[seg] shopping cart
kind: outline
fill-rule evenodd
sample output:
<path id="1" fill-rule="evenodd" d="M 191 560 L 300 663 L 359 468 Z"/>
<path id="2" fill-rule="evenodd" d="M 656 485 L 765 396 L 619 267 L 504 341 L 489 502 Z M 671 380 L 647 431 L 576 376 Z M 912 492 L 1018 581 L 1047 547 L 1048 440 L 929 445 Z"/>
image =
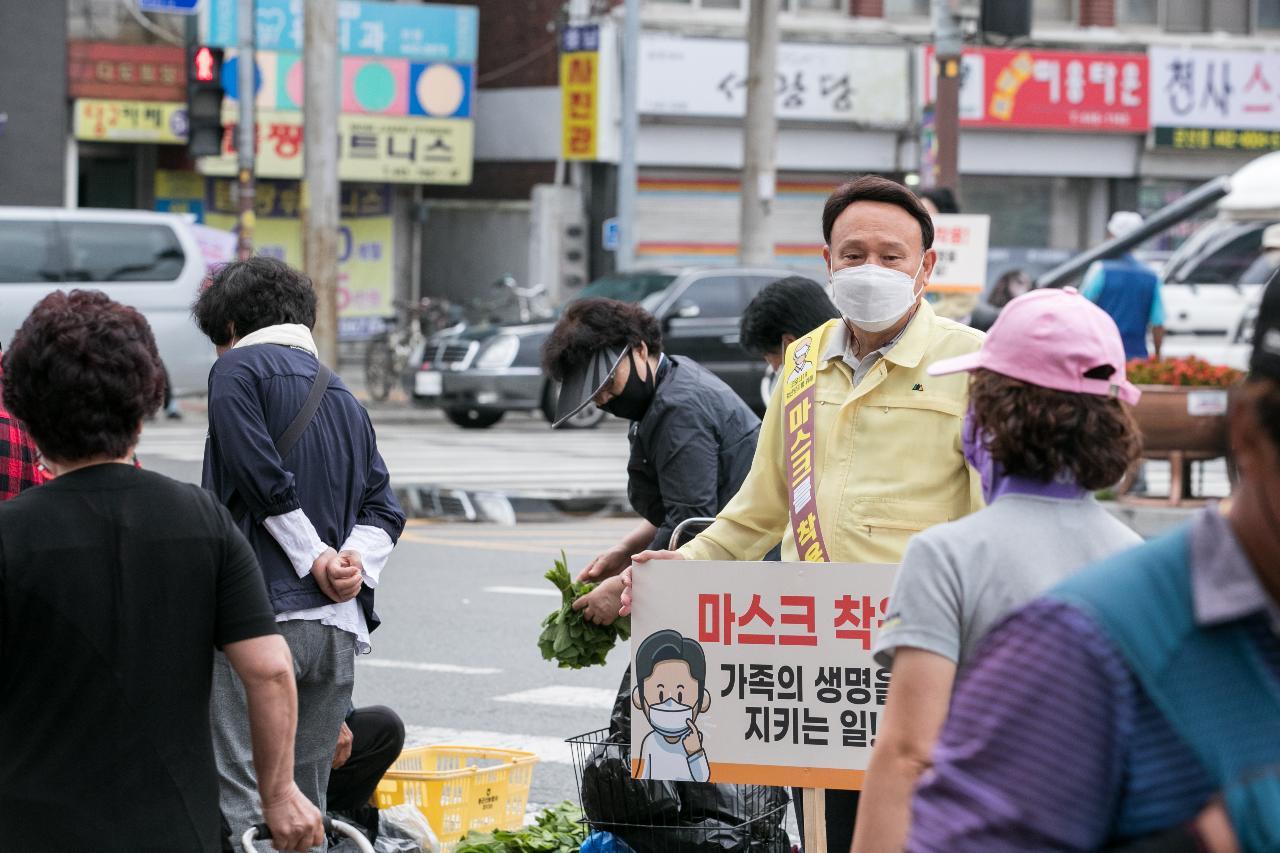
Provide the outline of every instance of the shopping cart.
<path id="1" fill-rule="evenodd" d="M 790 798 L 784 788 L 755 785 L 724 785 L 638 780 L 632 779 L 629 733 L 605 728 L 569 738 L 578 784 L 579 800 L 589 832 L 609 832 L 640 853 L 788 853 L 791 842 L 784 826 Z"/>
<path id="2" fill-rule="evenodd" d="M 323 823 L 326 835 L 337 833 L 353 840 L 361 853 L 374 853 L 374 848 L 361 831 L 344 822 L 325 817 Z M 267 824 L 258 824 L 245 831 L 241 838 L 241 845 L 244 853 L 258 853 L 254 841 L 259 840 L 270 840 L 271 832 Z"/>
<path id="3" fill-rule="evenodd" d="M 629 672 L 612 713 L 611 726 L 569 738 L 578 786 L 579 800 L 589 832 L 609 832 L 639 853 L 788 853 L 791 844 L 784 825 L 790 798 L 785 789 L 758 785 L 720 785 L 631 779 Z M 685 520 L 673 530 L 668 548 L 677 550 L 716 520 L 698 517 Z"/>

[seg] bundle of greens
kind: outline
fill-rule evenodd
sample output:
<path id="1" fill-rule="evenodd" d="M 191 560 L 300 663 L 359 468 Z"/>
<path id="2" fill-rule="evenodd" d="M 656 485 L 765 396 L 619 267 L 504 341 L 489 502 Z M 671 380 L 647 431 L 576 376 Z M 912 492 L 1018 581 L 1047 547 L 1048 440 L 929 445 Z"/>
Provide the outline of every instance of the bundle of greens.
<path id="1" fill-rule="evenodd" d="M 630 617 L 620 617 L 607 627 L 585 621 L 581 611 L 574 610 L 572 604 L 579 597 L 594 589 L 594 583 L 575 583 L 569 573 L 564 552 L 545 576 L 562 592 L 562 604 L 544 619 L 538 643 L 544 659 L 557 661 L 560 668 L 576 669 L 605 663 L 606 657 L 619 638 L 625 641 L 630 638 Z"/>
<path id="2" fill-rule="evenodd" d="M 514 831 L 497 830 L 490 834 L 470 833 L 454 849 L 454 853 L 576 853 L 585 838 L 585 826 L 581 823 L 582 813 L 572 802 L 565 801 L 558 805 L 547 808 L 536 818 L 533 824 Z"/>

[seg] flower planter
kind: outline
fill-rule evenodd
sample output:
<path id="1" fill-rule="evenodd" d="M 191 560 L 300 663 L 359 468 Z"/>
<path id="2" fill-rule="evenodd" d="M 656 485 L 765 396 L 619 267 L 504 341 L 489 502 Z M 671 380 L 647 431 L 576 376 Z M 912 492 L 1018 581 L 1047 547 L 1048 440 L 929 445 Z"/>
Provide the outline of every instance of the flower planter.
<path id="1" fill-rule="evenodd" d="M 1183 387 L 1156 385 L 1141 385 L 1142 398 L 1132 411 L 1143 437 L 1144 453 L 1181 451 L 1225 456 L 1228 448 L 1226 411 L 1229 391 L 1223 388 Z"/>

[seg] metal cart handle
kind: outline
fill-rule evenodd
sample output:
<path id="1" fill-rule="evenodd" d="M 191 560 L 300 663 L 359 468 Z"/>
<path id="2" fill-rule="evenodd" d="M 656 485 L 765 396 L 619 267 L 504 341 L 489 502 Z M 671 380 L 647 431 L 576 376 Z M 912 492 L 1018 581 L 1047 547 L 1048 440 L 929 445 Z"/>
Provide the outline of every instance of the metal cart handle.
<path id="1" fill-rule="evenodd" d="M 340 820 L 334 820 L 326 816 L 323 820 L 323 825 L 326 835 L 336 832 L 354 840 L 361 853 L 375 853 L 374 848 L 365 836 L 359 830 Z M 244 853 L 257 853 L 254 843 L 257 840 L 269 840 L 272 836 L 269 827 L 264 823 L 250 827 L 241 838 L 241 843 Z"/>
<path id="2" fill-rule="evenodd" d="M 691 517 L 679 523 L 673 530 L 669 543 L 669 550 L 675 550 L 690 541 L 717 520 L 713 517 Z"/>

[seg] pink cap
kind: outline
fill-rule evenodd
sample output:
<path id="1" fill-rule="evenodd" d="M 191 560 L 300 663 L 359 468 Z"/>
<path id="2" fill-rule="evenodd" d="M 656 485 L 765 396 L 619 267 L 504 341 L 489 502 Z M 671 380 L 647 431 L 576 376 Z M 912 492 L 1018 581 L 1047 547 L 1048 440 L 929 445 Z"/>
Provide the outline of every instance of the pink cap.
<path id="1" fill-rule="evenodd" d="M 963 356 L 939 361 L 929 366 L 928 373 L 935 376 L 984 369 L 1038 386 L 1061 391 L 1119 398 L 1128 404 L 1136 404 L 1142 393 L 1126 379 L 1124 347 L 1117 327 L 1108 314 L 1083 297 L 1073 288 L 1036 290 L 1013 299 L 1001 312 L 980 350 Z"/>

